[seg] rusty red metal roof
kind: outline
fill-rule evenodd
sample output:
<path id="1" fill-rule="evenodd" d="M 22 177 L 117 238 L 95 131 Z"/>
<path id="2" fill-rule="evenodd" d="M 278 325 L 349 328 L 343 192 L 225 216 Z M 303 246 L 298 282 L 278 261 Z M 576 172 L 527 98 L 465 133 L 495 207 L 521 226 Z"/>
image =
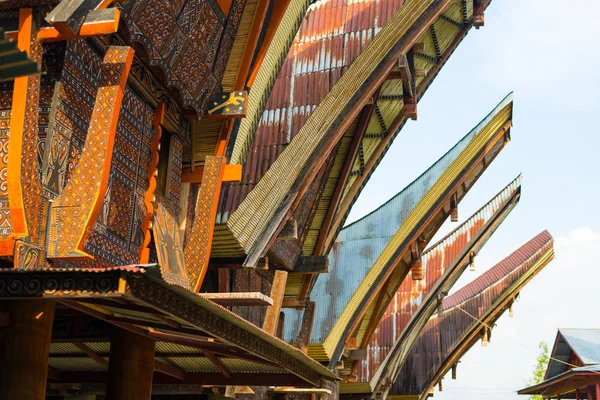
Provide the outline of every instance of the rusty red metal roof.
<path id="1" fill-rule="evenodd" d="M 548 246 L 552 246 L 553 238 L 547 230 L 541 233 L 514 252 L 509 256 L 468 285 L 464 287 L 451 296 L 444 300 L 443 306 L 445 310 L 460 304 L 479 294 L 517 270 L 529 267 L 535 263 L 537 255 L 545 250 Z"/>
<path id="2" fill-rule="evenodd" d="M 405 279 L 387 309 L 367 348 L 367 358 L 359 363 L 356 370 L 356 375 L 359 382 L 369 382 L 386 361 L 388 355 L 393 348 L 399 345 L 398 341 L 404 339 L 403 332 L 417 313 L 424 312 L 423 306 L 428 295 L 432 290 L 439 291 L 448 290 L 463 272 L 469 263 L 469 253 L 479 251 L 514 207 L 518 198 L 511 207 L 504 207 L 507 202 L 511 202 L 521 186 L 521 179 L 518 177 L 493 198 L 458 227 L 439 241 L 428 248 L 423 254 L 422 261 L 424 275 L 422 280 Z M 443 275 L 448 283 L 442 286 L 438 285 Z M 391 368 L 389 364 L 383 368 Z M 407 343 L 402 346 L 411 345 Z M 424 317 L 429 318 L 430 314 Z"/>
<path id="3" fill-rule="evenodd" d="M 250 147 L 246 155 L 241 182 L 225 184 L 222 189 L 216 223 L 225 223 L 229 216 L 245 198 L 299 131 L 316 107 L 323 99 L 351 64 L 392 16 L 401 8 L 405 0 L 369 0 L 358 2 L 350 0 L 321 0 L 310 6 L 275 83 Z"/>
<path id="4" fill-rule="evenodd" d="M 390 395 L 421 395 L 436 383 L 462 356 L 480 338 L 480 332 L 493 324 L 507 307 L 511 299 L 537 272 L 551 261 L 554 255 L 553 248 L 553 237 L 545 230 L 471 283 L 443 301 L 443 313 L 433 316 L 426 325 L 408 356 L 391 388 Z"/>

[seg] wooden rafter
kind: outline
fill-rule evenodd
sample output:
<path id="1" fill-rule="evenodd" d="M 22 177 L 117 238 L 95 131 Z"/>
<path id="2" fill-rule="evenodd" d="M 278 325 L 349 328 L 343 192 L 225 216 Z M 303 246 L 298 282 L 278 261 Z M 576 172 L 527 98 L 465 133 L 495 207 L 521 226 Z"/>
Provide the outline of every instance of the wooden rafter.
<path id="1" fill-rule="evenodd" d="M 231 372 L 215 354 L 209 351 L 203 351 L 206 356 L 211 362 L 219 371 L 223 376 L 229 379 L 233 378 L 232 377 Z"/>

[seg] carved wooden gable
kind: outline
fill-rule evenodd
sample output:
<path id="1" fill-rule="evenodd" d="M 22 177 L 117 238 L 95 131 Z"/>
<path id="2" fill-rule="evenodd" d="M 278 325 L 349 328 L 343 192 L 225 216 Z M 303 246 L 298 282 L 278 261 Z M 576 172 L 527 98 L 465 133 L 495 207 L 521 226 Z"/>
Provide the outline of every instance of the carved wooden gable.
<path id="1" fill-rule="evenodd" d="M 199 118 L 203 115 L 210 99 L 220 84 L 229 56 L 245 4 L 245 0 L 234 0 L 227 15 L 216 0 L 137 0 L 121 4 L 122 20 L 126 21 L 130 41 L 135 44 L 141 44 L 145 51 L 150 65 L 161 70 L 169 88 L 174 89 L 181 95 L 181 101 L 184 107 L 196 111 Z"/>

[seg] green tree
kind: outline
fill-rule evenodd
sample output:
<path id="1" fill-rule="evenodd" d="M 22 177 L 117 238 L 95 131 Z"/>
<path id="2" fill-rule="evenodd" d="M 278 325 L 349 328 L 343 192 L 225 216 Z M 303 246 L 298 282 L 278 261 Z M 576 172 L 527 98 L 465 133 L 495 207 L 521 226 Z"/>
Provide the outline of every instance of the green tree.
<path id="1" fill-rule="evenodd" d="M 538 356 L 536 365 L 533 371 L 533 376 L 528 380 L 527 384 L 531 386 L 541 383 L 544 379 L 545 374 L 549 361 L 550 356 L 548 344 L 544 342 L 539 342 L 538 347 L 541 351 L 540 355 Z M 542 400 L 542 396 L 537 395 L 533 395 L 528 398 L 531 400 Z"/>

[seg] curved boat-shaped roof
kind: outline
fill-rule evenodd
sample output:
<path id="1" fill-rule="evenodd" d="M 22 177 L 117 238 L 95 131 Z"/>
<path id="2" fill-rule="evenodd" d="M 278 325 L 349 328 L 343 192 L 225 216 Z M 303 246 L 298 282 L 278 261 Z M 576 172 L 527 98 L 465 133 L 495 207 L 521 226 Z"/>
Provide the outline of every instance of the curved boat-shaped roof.
<path id="1" fill-rule="evenodd" d="M 508 130 L 512 122 L 512 94 L 508 94 L 493 111 L 430 168 L 402 191 L 372 213 L 343 229 L 330 254 L 330 273 L 319 276 L 311 295 L 317 306 L 309 355 L 323 361 L 338 358 L 351 329 L 371 316 L 365 314 L 378 292 L 383 288 L 395 269 L 400 271 L 401 277 L 395 281 L 399 285 L 408 268 L 410 257 L 407 251 L 410 244 L 420 237 L 430 241 L 449 213 L 451 196 L 456 193 L 458 203 L 504 145 Z M 286 311 L 286 339 L 294 339 L 294 327 L 299 325 L 299 312 Z M 384 302 L 380 304 L 384 311 L 388 304 Z M 389 291 L 395 294 L 397 286 Z M 358 341 L 364 340 L 359 334 Z"/>
<path id="2" fill-rule="evenodd" d="M 372 111 L 368 117 L 368 126 L 380 126 L 376 131 L 370 130 L 362 140 L 362 160 L 368 163 L 361 171 L 364 177 L 353 176 L 351 181 L 363 181 L 371 172 L 404 121 L 401 79 L 389 76 L 397 66 L 397 54 L 406 54 L 418 40 L 424 43 L 426 52 L 415 54 L 417 67 L 427 72 L 428 76 L 417 79 L 417 97 L 421 96 L 471 25 L 472 17 L 472 2 L 457 0 L 440 2 L 432 0 L 403 3 L 399 0 L 355 3 L 343 0 L 319 1 L 312 6 L 279 77 L 255 135 L 253 128 L 239 132 L 231 162 L 244 162 L 244 170 L 241 184 L 226 185 L 221 196 L 212 252 L 214 256 L 248 255 L 245 265 L 252 266 L 266 249 L 309 184 L 329 156 L 334 154 L 347 129 L 354 125 L 362 109 L 378 91 Z M 312 227 L 307 246 L 314 250 L 315 232 L 321 229 Z M 322 21 L 330 21 L 331 25 L 324 26 Z M 357 191 L 349 197 L 355 198 Z M 323 215 L 315 220 L 322 221 Z"/>
<path id="3" fill-rule="evenodd" d="M 477 254 L 520 200 L 521 180 L 519 176 L 466 221 L 437 243 L 426 250 L 422 256 L 423 274 L 424 279 L 419 281 L 405 279 L 387 309 L 368 346 L 367 358 L 359 363 L 356 370 L 358 382 L 370 383 L 370 389 L 377 389 L 377 385 L 396 375 L 398 368 L 410 350 L 419 333 L 438 306 L 438 297 L 448 292 L 472 261 L 471 255 Z"/>
<path id="4" fill-rule="evenodd" d="M 429 391 L 445 374 L 481 337 L 484 330 L 488 330 L 509 306 L 518 292 L 542 269 L 554 258 L 553 237 L 545 230 L 471 283 L 443 301 L 443 312 L 432 317 L 426 325 L 407 358 L 389 392 L 390 396 L 401 395 L 413 395 L 423 399 L 427 397 Z"/>

